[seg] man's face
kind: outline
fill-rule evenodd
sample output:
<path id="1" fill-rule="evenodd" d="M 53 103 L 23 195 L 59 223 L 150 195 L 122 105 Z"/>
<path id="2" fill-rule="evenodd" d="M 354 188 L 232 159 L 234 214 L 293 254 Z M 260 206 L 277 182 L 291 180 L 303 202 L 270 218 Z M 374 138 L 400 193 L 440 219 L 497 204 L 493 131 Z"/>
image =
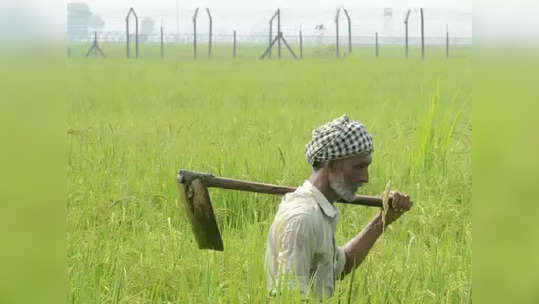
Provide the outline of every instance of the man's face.
<path id="1" fill-rule="evenodd" d="M 363 153 L 343 159 L 337 160 L 330 162 L 329 167 L 330 171 L 329 176 L 329 182 L 332 189 L 344 200 L 351 201 L 355 198 L 355 194 L 358 188 L 369 181 L 368 168 L 372 160 L 370 153 Z"/>

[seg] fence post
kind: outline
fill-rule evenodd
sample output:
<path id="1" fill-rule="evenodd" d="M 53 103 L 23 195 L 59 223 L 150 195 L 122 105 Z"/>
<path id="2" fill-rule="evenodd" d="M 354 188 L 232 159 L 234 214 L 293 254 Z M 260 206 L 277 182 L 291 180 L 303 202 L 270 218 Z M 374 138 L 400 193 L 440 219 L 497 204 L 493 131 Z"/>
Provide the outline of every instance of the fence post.
<path id="1" fill-rule="evenodd" d="M 423 8 L 420 8 L 421 22 L 421 40 L 422 60 L 426 59 L 425 58 L 425 54 L 424 39 L 424 19 Z"/>
<path id="2" fill-rule="evenodd" d="M 130 41 L 129 34 L 130 36 L 129 29 L 129 22 L 131 15 L 133 15 L 135 19 L 135 37 L 136 57 L 138 60 L 139 52 L 139 46 L 138 42 L 139 30 L 139 26 L 138 17 L 136 13 L 132 7 L 129 10 L 127 15 L 125 19 L 126 23 L 126 54 L 127 58 L 130 58 Z"/>
<path id="3" fill-rule="evenodd" d="M 269 22 L 269 37 L 268 48 L 271 45 L 272 41 L 272 27 L 273 17 L 272 17 Z M 271 47 L 269 50 L 268 56 L 271 60 Z"/>
<path id="4" fill-rule="evenodd" d="M 196 24 L 196 20 L 194 20 L 194 35 L 193 39 L 194 53 L 194 60 L 198 59 L 197 58 L 197 41 Z"/>
<path id="5" fill-rule="evenodd" d="M 235 60 L 236 56 L 236 42 L 237 44 L 236 35 L 236 30 L 234 30 L 233 33 L 233 57 Z"/>
<path id="6" fill-rule="evenodd" d="M 447 29 L 446 32 L 446 59 L 449 59 L 449 33 Z"/>
<path id="7" fill-rule="evenodd" d="M 278 36 L 282 35 L 281 34 L 281 24 L 280 9 L 278 9 L 277 12 L 277 20 Z M 278 39 L 277 44 L 278 42 L 278 59 L 281 59 L 281 39 Z"/>
<path id="8" fill-rule="evenodd" d="M 378 32 L 376 32 L 375 35 L 375 45 L 376 45 L 375 49 L 375 53 L 377 58 L 379 57 L 379 52 L 378 37 Z"/>
<path id="9" fill-rule="evenodd" d="M 107 57 L 105 55 L 100 48 L 98 42 L 97 35 L 97 31 L 94 31 L 94 39 L 92 45 L 87 52 L 85 57 L 88 58 L 92 52 L 95 57 L 98 57 L 100 54 L 103 58 Z"/>
<path id="10" fill-rule="evenodd" d="M 126 51 L 126 58 L 130 58 L 130 48 L 129 25 L 129 14 L 128 17 L 126 17 Z"/>
<path id="11" fill-rule="evenodd" d="M 275 18 L 278 18 L 277 22 L 278 22 L 277 26 L 277 30 L 278 32 L 276 37 L 279 37 L 280 27 L 280 9 L 277 9 L 270 19 L 269 22 L 269 37 L 267 53 L 268 56 L 271 60 L 272 54 L 272 47 L 273 43 L 275 43 L 273 36 L 273 22 Z M 280 54 L 280 39 L 278 39 L 279 49 L 278 53 Z M 264 57 L 266 56 L 261 56 Z"/>
<path id="12" fill-rule="evenodd" d="M 352 51 L 352 44 L 351 27 L 351 19 L 347 10 L 345 9 L 343 9 L 345 13 L 347 19 L 348 27 L 348 37 L 349 55 Z"/>
<path id="13" fill-rule="evenodd" d="M 199 10 L 198 6 L 195 10 L 192 20 L 193 22 L 193 57 L 195 61 L 197 58 L 197 29 L 196 31 L 197 25 L 197 15 Z"/>
<path id="14" fill-rule="evenodd" d="M 339 50 L 339 19 L 340 7 L 337 11 L 335 18 L 336 32 L 336 58 L 338 58 L 340 57 Z"/>
<path id="15" fill-rule="evenodd" d="M 300 59 L 303 59 L 303 44 L 302 31 L 300 28 L 299 35 L 300 51 Z"/>
<path id="16" fill-rule="evenodd" d="M 160 31 L 160 38 L 161 54 L 161 59 L 164 59 L 164 42 L 163 31 L 163 27 L 161 24 Z"/>
<path id="17" fill-rule="evenodd" d="M 407 12 L 404 23 L 405 25 L 405 58 L 408 59 L 408 22 L 411 11 L 410 8 Z"/>
<path id="18" fill-rule="evenodd" d="M 97 31 L 94 31 L 94 43 L 93 41 L 94 46 L 97 46 Z M 96 56 L 98 56 L 98 52 L 96 47 L 93 48 L 94 52 L 94 56 L 98 57 Z"/>
<path id="19" fill-rule="evenodd" d="M 139 31 L 138 16 L 136 19 L 135 33 L 136 32 L 135 38 L 136 52 L 136 59 L 138 59 L 139 55 L 139 39 L 138 35 Z"/>
<path id="20" fill-rule="evenodd" d="M 208 8 L 206 8 L 206 11 L 208 15 L 209 21 L 209 42 L 208 55 L 208 59 L 211 59 L 212 45 L 212 17 Z"/>

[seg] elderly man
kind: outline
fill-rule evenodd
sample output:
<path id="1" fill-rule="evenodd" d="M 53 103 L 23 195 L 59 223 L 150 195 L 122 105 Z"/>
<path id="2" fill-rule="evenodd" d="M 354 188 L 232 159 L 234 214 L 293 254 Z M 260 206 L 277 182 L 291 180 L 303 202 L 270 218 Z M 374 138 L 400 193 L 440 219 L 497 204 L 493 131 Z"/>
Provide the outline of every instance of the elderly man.
<path id="1" fill-rule="evenodd" d="M 294 192 L 284 196 L 269 232 L 266 253 L 266 267 L 269 291 L 273 294 L 279 293 L 279 288 L 298 288 L 304 294 L 316 293 L 320 299 L 332 296 L 334 289 L 334 282 L 350 272 L 362 262 L 377 239 L 383 232 L 383 222 L 387 226 L 397 219 L 413 205 L 408 196 L 398 192 L 391 192 L 392 204 L 385 214 L 385 221 L 382 220 L 383 212 L 379 213 L 363 230 L 342 247 L 335 246 L 335 230 L 339 215 L 338 209 L 333 205 L 335 201 L 342 199 L 350 201 L 354 199 L 356 190 L 363 184 L 368 182 L 368 167 L 372 161 L 373 145 L 372 137 L 362 124 L 344 115 L 315 129 L 311 140 L 306 146 L 306 158 L 313 169 L 310 178 Z"/>

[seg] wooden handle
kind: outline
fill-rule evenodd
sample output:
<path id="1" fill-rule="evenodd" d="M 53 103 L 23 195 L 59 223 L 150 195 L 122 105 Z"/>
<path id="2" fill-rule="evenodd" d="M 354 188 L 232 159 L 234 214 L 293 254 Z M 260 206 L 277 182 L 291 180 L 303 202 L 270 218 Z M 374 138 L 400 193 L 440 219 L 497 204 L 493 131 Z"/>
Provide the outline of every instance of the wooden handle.
<path id="1" fill-rule="evenodd" d="M 261 193 L 279 195 L 283 195 L 290 192 L 293 192 L 297 189 L 293 187 L 281 186 L 270 184 L 266 184 L 262 183 L 245 181 L 232 179 L 219 177 L 204 177 L 204 182 L 208 187 L 212 187 L 244 191 Z"/>
<path id="2" fill-rule="evenodd" d="M 211 174 L 195 172 L 181 169 L 178 175 L 179 182 L 184 183 L 189 182 L 197 178 L 201 179 L 207 187 L 211 187 L 235 190 L 261 193 L 279 195 L 283 195 L 287 193 L 294 192 L 297 188 L 293 187 L 283 186 L 238 180 L 213 176 Z M 346 201 L 338 201 L 339 203 L 368 206 L 382 207 L 382 199 L 374 196 L 356 195 L 356 199 L 350 202 Z"/>

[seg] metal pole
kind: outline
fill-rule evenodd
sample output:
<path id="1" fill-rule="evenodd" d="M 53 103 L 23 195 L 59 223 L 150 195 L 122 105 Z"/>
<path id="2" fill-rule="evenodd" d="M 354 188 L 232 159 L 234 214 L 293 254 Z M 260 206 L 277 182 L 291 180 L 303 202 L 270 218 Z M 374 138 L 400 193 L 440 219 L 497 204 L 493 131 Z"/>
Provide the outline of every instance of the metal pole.
<path id="1" fill-rule="evenodd" d="M 139 55 L 139 29 L 138 18 L 136 18 L 136 32 L 135 36 L 136 50 L 136 59 L 138 59 Z"/>
<path id="2" fill-rule="evenodd" d="M 348 35 L 349 49 L 349 53 L 353 52 L 352 51 L 351 33 L 351 23 L 352 22 L 348 21 Z"/>
<path id="3" fill-rule="evenodd" d="M 408 23 L 406 23 L 405 26 L 405 57 L 407 58 L 409 57 L 408 52 L 409 54 L 408 45 Z"/>
<path id="4" fill-rule="evenodd" d="M 136 23 L 135 37 L 136 51 L 136 59 L 138 59 L 139 55 L 139 26 L 138 17 L 135 12 L 134 14 Z"/>
<path id="5" fill-rule="evenodd" d="M 126 58 L 130 58 L 130 47 L 129 30 L 129 13 L 128 16 L 126 18 Z"/>
<path id="6" fill-rule="evenodd" d="M 425 54 L 424 39 L 424 19 L 423 8 L 420 9 L 421 21 L 421 44 L 422 56 L 422 60 L 426 59 L 425 58 Z"/>
<path id="7" fill-rule="evenodd" d="M 160 37 L 161 53 L 161 59 L 164 59 L 164 42 L 163 31 L 163 27 L 161 24 L 160 31 Z"/>
<path id="8" fill-rule="evenodd" d="M 259 58 L 260 59 L 264 59 L 267 54 L 268 54 L 270 50 L 276 42 L 276 41 L 280 39 L 280 35 L 276 36 L 272 42 L 264 52 Z"/>
<path id="9" fill-rule="evenodd" d="M 269 25 L 269 39 L 268 46 L 270 46 L 272 42 L 272 28 L 273 16 L 270 20 Z M 271 60 L 271 50 L 270 48 L 268 55 Z"/>
<path id="10" fill-rule="evenodd" d="M 98 56 L 97 45 L 98 47 L 97 36 L 97 31 L 94 31 L 94 54 L 96 58 Z"/>
<path id="11" fill-rule="evenodd" d="M 338 58 L 340 57 L 339 50 L 339 19 L 340 7 L 337 11 L 335 18 L 336 30 L 336 57 Z"/>
<path id="12" fill-rule="evenodd" d="M 405 25 L 405 58 L 408 58 L 408 22 L 411 10 L 408 10 L 406 15 L 404 23 Z"/>
<path id="13" fill-rule="evenodd" d="M 92 45 L 89 49 L 85 57 L 88 58 L 92 52 L 92 50 L 93 52 L 95 48 L 95 44 L 92 44 Z"/>
<path id="14" fill-rule="evenodd" d="M 212 17 L 208 8 L 206 8 L 206 11 L 208 15 L 209 21 L 209 38 L 208 55 L 208 59 L 212 58 L 211 57 L 212 47 Z"/>
<path id="15" fill-rule="evenodd" d="M 302 30 L 300 30 L 299 32 L 300 52 L 300 59 L 303 59 L 303 45 Z"/>
<path id="16" fill-rule="evenodd" d="M 272 44 L 274 40 L 273 35 L 273 25 L 274 19 L 278 16 L 279 12 L 279 10 L 276 10 L 272 17 L 270 18 L 269 25 L 269 36 L 268 47 Z M 272 48 L 269 49 L 268 57 L 271 59 L 272 52 Z M 278 34 L 275 36 L 278 37 Z"/>
<path id="17" fill-rule="evenodd" d="M 287 48 L 288 50 L 296 60 L 298 59 L 296 55 L 295 54 L 292 49 L 286 41 L 286 40 L 283 36 L 281 32 L 280 38 Z"/>
<path id="18" fill-rule="evenodd" d="M 446 33 L 446 59 L 450 58 L 449 57 L 449 33 L 447 28 Z"/>
<path id="19" fill-rule="evenodd" d="M 278 36 L 279 38 L 277 42 L 278 44 L 278 59 L 281 59 L 281 38 L 280 40 L 281 34 L 281 26 L 280 9 L 278 9 L 277 12 L 277 20 Z"/>
<path id="20" fill-rule="evenodd" d="M 270 19 L 270 30 L 269 37 L 268 46 L 270 46 L 271 42 L 271 36 L 273 33 L 271 31 L 272 23 L 273 19 L 274 18 Z M 268 54 L 269 58 L 271 58 L 271 48 Z"/>
<path id="21" fill-rule="evenodd" d="M 375 35 L 375 41 L 376 49 L 375 53 L 377 58 L 379 57 L 379 52 L 378 37 L 378 32 L 376 32 Z"/>
<path id="22" fill-rule="evenodd" d="M 236 41 L 237 43 L 236 36 L 236 30 L 234 30 L 233 33 L 233 57 L 235 60 L 236 56 Z"/>
<path id="23" fill-rule="evenodd" d="M 193 57 L 195 61 L 197 58 L 197 33 L 196 29 L 197 25 L 197 16 L 199 8 L 196 8 L 194 13 L 192 21 L 193 21 L 193 53 Z"/>
<path id="24" fill-rule="evenodd" d="M 352 51 L 352 44 L 351 27 L 351 19 L 349 15 L 347 10 L 345 8 L 344 11 L 347 19 L 348 27 L 348 39 L 349 53 L 353 52 Z"/>

